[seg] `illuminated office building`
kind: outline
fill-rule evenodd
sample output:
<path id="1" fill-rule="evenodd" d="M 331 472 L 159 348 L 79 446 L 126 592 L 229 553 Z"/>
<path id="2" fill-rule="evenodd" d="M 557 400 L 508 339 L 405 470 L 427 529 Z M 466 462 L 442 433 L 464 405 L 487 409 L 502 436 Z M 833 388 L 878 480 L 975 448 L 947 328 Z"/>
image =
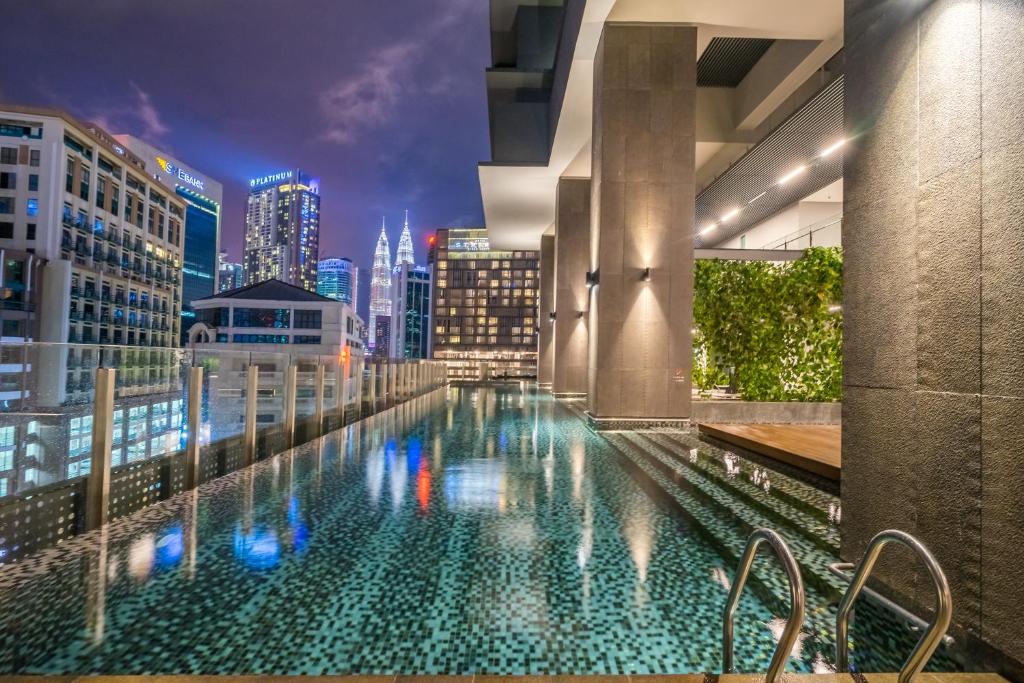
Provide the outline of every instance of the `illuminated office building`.
<path id="1" fill-rule="evenodd" d="M 116 135 L 116 139 L 126 148 L 143 159 L 154 178 L 175 192 L 186 203 L 182 276 L 181 339 L 183 344 L 194 317 L 191 301 L 215 294 L 220 241 L 223 189 L 221 184 L 187 166 L 177 159 L 130 135 Z"/>
<path id="2" fill-rule="evenodd" d="M 447 361 L 451 379 L 477 379 L 483 371 L 489 377 L 530 377 L 536 374 L 536 317 L 539 252 L 522 250 L 508 251 L 491 249 L 486 228 L 462 229 L 448 228 L 438 230 L 433 240 L 431 258 L 435 283 L 433 301 L 433 358 Z"/>
<path id="3" fill-rule="evenodd" d="M 321 259 L 318 264 L 317 285 L 317 294 L 349 304 L 354 310 L 358 295 L 358 269 L 348 257 Z"/>
<path id="4" fill-rule="evenodd" d="M 406 209 L 403 229 L 401 233 L 395 260 L 395 266 L 400 266 L 407 263 L 411 265 L 415 263 L 413 244 L 409 227 L 408 212 Z"/>
<path id="5" fill-rule="evenodd" d="M 218 269 L 217 292 L 223 292 L 243 286 L 244 282 L 244 270 L 242 264 L 229 261 L 227 252 L 222 251 L 218 256 Z"/>
<path id="6" fill-rule="evenodd" d="M 278 279 L 315 293 L 317 285 L 317 266 L 319 243 L 319 220 L 320 206 L 319 179 L 310 177 L 299 170 L 285 170 L 249 180 L 250 189 L 246 210 L 246 228 L 243 263 L 246 286 L 271 279 Z"/>
<path id="7" fill-rule="evenodd" d="M 383 219 L 382 226 L 375 249 L 371 285 L 370 297 L 369 344 L 372 349 L 377 350 L 377 328 L 376 321 L 378 316 L 391 316 L 391 260 L 389 243 Z"/>
<path id="8" fill-rule="evenodd" d="M 390 356 L 394 358 L 426 359 L 430 357 L 430 303 L 431 275 L 429 267 L 403 263 L 394 268 L 392 279 L 392 313 L 390 321 Z"/>
<path id="9" fill-rule="evenodd" d="M 182 255 L 187 202 L 165 183 L 153 179 L 157 171 L 101 128 L 80 122 L 62 111 L 8 106 L 0 112 L 0 248 L 33 256 L 3 273 L 5 281 L 39 284 L 34 294 L 36 321 L 22 323 L 34 327 L 32 334 L 20 338 L 43 342 L 158 347 L 179 347 L 182 298 Z M 31 404 L 38 406 L 61 406 L 90 399 L 97 351 L 88 347 L 52 347 L 45 347 L 33 361 Z M 173 389 L 178 379 L 168 352 L 145 351 L 119 371 L 117 393 L 121 397 Z M 5 319 L 5 336 L 17 336 L 19 323 Z M 18 268 L 41 268 L 41 272 L 16 273 Z"/>

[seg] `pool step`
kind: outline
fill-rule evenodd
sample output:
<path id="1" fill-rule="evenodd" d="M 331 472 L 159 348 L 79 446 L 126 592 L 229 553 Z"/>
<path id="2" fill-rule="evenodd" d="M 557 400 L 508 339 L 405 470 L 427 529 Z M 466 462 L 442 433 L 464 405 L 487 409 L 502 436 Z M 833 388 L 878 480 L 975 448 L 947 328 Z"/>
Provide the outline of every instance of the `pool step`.
<path id="1" fill-rule="evenodd" d="M 727 551 L 731 561 L 735 563 L 741 555 L 746 537 L 755 529 L 761 527 L 779 527 L 776 523 L 719 487 L 686 470 L 672 458 L 645 448 L 629 437 L 634 435 L 628 432 L 604 434 L 606 439 L 638 466 L 672 498 L 676 500 L 707 534 L 717 541 L 716 545 Z M 824 551 L 801 535 L 783 532 L 804 576 L 806 583 L 831 599 L 837 600 L 846 586 L 829 572 L 826 565 L 836 560 L 835 556 Z M 785 586 L 785 577 L 780 571 L 774 581 L 773 593 Z"/>
<path id="2" fill-rule="evenodd" d="M 839 522 L 840 508 L 839 497 L 783 473 L 778 473 L 748 460 L 744 457 L 702 441 L 693 434 L 684 432 L 647 432 L 654 438 L 686 454 L 697 448 L 701 460 L 726 473 L 731 469 L 728 456 L 736 456 L 741 476 L 751 480 L 758 470 L 770 472 L 770 495 L 785 500 L 788 504 L 829 524 L 837 526 Z"/>
<path id="3" fill-rule="evenodd" d="M 735 457 L 727 470 L 712 463 L 713 456 L 694 447 L 684 450 L 678 442 L 673 442 L 656 433 L 636 432 L 632 436 L 637 440 L 665 455 L 680 466 L 756 508 L 767 517 L 773 520 L 782 532 L 795 531 L 827 552 L 837 555 L 839 551 L 839 534 L 835 527 L 827 523 L 821 514 L 811 514 L 802 506 L 795 506 L 787 499 L 771 493 L 776 483 L 785 478 L 756 466 L 752 467 Z"/>

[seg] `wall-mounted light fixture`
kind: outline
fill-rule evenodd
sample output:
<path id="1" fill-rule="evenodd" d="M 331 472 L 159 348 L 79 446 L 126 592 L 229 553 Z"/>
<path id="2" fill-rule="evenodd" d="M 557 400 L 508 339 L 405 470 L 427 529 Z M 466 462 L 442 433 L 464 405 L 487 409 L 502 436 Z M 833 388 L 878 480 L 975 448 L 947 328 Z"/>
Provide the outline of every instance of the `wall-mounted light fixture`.
<path id="1" fill-rule="evenodd" d="M 599 284 L 599 269 L 592 272 L 588 271 L 586 274 L 586 285 L 589 289 Z"/>
<path id="2" fill-rule="evenodd" d="M 549 322 L 554 323 L 556 319 L 556 312 L 553 311 L 549 313 Z"/>
<path id="3" fill-rule="evenodd" d="M 649 283 L 651 280 L 651 267 L 646 267 L 643 271 L 641 278 L 641 282 Z"/>

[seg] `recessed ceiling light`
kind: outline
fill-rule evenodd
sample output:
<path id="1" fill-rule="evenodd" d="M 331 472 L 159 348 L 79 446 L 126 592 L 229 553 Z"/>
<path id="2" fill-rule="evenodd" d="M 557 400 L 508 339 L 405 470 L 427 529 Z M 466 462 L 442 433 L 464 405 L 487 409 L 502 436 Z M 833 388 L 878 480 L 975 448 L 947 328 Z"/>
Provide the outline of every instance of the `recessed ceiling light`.
<path id="1" fill-rule="evenodd" d="M 723 223 L 731 219 L 740 213 L 741 209 L 739 208 L 735 208 L 723 215 L 720 220 Z"/>
<path id="2" fill-rule="evenodd" d="M 841 138 L 840 140 L 827 148 L 821 152 L 820 157 L 827 157 L 835 151 L 839 149 L 845 144 L 846 140 Z"/>
<path id="3" fill-rule="evenodd" d="M 786 183 L 802 173 L 807 169 L 807 165 L 801 165 L 791 171 L 779 179 L 778 184 L 781 185 Z"/>

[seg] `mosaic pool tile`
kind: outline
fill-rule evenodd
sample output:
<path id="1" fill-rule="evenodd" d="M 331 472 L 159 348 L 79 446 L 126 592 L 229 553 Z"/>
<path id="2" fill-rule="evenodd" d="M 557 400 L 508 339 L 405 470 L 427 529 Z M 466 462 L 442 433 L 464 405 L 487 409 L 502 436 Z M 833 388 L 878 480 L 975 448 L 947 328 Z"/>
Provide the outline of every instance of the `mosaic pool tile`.
<path id="1" fill-rule="evenodd" d="M 723 487 L 694 496 L 653 466 L 653 442 L 594 434 L 572 409 L 523 386 L 456 388 L 409 402 L 295 450 L 220 479 L 0 569 L 0 673 L 379 674 L 660 674 L 719 670 L 721 615 L 733 571 L 733 553 L 744 541 L 743 520 L 760 516 L 756 506 L 744 507 L 740 489 Z M 772 569 L 759 560 L 754 577 L 769 593 L 747 592 L 736 618 L 736 662 L 743 672 L 765 669 L 782 623 L 773 591 L 785 592 Z M 820 633 L 831 609 L 828 600 L 813 593 L 806 645 L 790 665 L 801 672 L 827 668 L 827 643 Z M 637 483 L 634 468 L 658 478 L 661 494 Z M 892 659 L 901 641 L 879 645 L 877 651 Z"/>

